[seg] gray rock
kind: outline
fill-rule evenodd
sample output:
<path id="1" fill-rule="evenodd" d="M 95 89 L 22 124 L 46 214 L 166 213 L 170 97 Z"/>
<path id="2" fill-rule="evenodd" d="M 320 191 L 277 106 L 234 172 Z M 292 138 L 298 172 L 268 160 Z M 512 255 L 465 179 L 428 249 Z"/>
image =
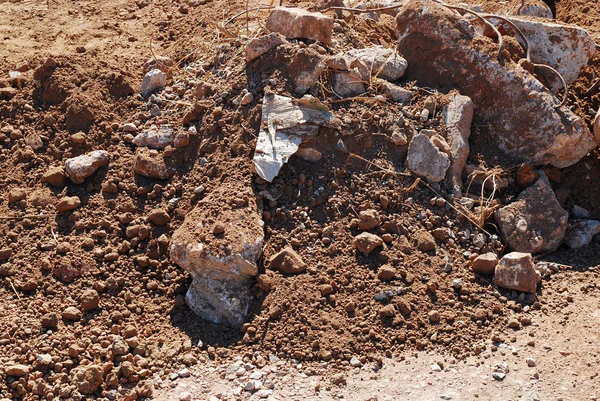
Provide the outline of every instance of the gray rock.
<path id="1" fill-rule="evenodd" d="M 496 151 L 504 164 L 526 163 L 535 165 L 548 164 L 561 168 L 574 164 L 598 145 L 583 120 L 566 107 L 556 107 L 557 101 L 553 94 L 532 75 L 515 62 L 497 62 L 497 47 L 483 41 L 469 21 L 451 10 L 432 0 L 409 0 L 400 11 L 396 19 L 399 42 L 398 50 L 408 62 L 405 78 L 409 80 L 417 80 L 421 86 L 455 88 L 463 95 L 470 96 L 475 108 L 474 124 L 489 126 L 491 133 L 478 133 L 477 139 L 484 141 Z"/>
<path id="2" fill-rule="evenodd" d="M 561 243 L 565 235 L 567 227 L 568 214 L 560 205 L 544 173 L 537 182 L 520 193 L 517 201 L 496 211 L 495 215 L 496 221 L 508 245 L 512 250 L 530 253 L 547 252 L 555 250 Z"/>
<path id="3" fill-rule="evenodd" d="M 310 12 L 299 8 L 285 7 L 277 7 L 271 13 L 266 22 L 266 27 L 269 31 L 279 33 L 288 38 L 313 39 L 327 44 L 331 44 L 333 27 L 333 19 L 323 14 Z"/>
<path id="4" fill-rule="evenodd" d="M 348 97 L 352 97 L 360 95 L 366 92 L 365 84 L 360 74 L 357 70 L 353 69 L 348 71 L 337 71 L 332 74 L 331 80 L 333 93 L 345 98 Z"/>
<path id="5" fill-rule="evenodd" d="M 81 184 L 86 178 L 90 176 L 98 169 L 108 163 L 109 159 L 109 152 L 102 150 L 96 150 L 80 156 L 72 158 L 66 160 L 65 165 L 65 173 L 74 183 Z"/>
<path id="6" fill-rule="evenodd" d="M 155 90 L 160 89 L 166 86 L 167 80 L 167 74 L 163 72 L 159 69 L 156 68 L 151 70 L 146 73 L 143 79 L 140 87 L 140 91 L 143 97 L 147 97 L 151 95 Z"/>
<path id="7" fill-rule="evenodd" d="M 474 110 L 473 103 L 469 97 L 455 94 L 450 96 L 450 102 L 442 108 L 442 113 L 447 130 L 446 140 L 450 148 L 450 167 L 447 172 L 447 180 L 451 187 L 455 192 L 460 193 L 463 187 L 462 174 L 470 150 L 469 145 L 470 129 Z"/>
<path id="8" fill-rule="evenodd" d="M 531 254 L 527 253 L 513 252 L 504 256 L 499 262 L 495 269 L 495 273 L 493 279 L 494 284 L 500 287 L 530 293 L 535 293 L 538 280 L 538 274 L 535 268 Z"/>
<path id="9" fill-rule="evenodd" d="M 426 179 L 431 182 L 439 182 L 443 180 L 450 165 L 450 161 L 448 155 L 440 151 L 426 135 L 419 134 L 414 136 L 409 145 L 407 160 L 407 165 L 409 169 L 418 176 Z"/>
<path id="10" fill-rule="evenodd" d="M 376 78 L 375 80 L 375 84 L 380 86 L 382 93 L 389 99 L 395 102 L 400 103 L 408 103 L 412 99 L 413 93 L 409 90 L 403 88 L 397 85 L 391 83 L 385 80 Z"/>
<path id="11" fill-rule="evenodd" d="M 594 236 L 600 233 L 600 221 L 594 220 L 585 220 L 577 223 L 570 227 L 569 230 L 564 239 L 564 242 L 572 249 L 577 249 L 585 247 L 591 243 Z"/>
<path id="12" fill-rule="evenodd" d="M 401 78 L 404 74 L 408 65 L 407 61 L 393 49 L 384 48 L 381 45 L 362 49 L 354 49 L 347 52 L 346 55 L 350 60 L 359 60 L 365 63 L 370 73 L 371 78 L 377 77 L 389 81 L 395 81 Z"/>
<path id="13" fill-rule="evenodd" d="M 261 253 L 264 235 L 261 217 L 258 213 L 254 195 L 251 191 L 249 178 L 247 182 L 228 181 L 205 197 L 186 217 L 180 228 L 173 233 L 170 255 L 172 260 L 191 274 L 193 280 L 186 295 L 187 305 L 200 317 L 217 323 L 228 322 L 231 326 L 239 327 L 244 323 L 251 297 L 250 288 L 252 279 L 258 272 L 256 261 Z M 237 189 L 235 193 L 247 194 L 249 199 L 247 207 L 221 210 L 218 222 L 213 225 L 203 224 L 211 218 L 211 210 L 206 205 L 215 204 L 231 194 L 232 188 Z M 219 238 L 218 242 L 213 241 L 215 237 Z M 225 249 L 222 244 L 227 244 Z"/>
<path id="14" fill-rule="evenodd" d="M 572 208 L 572 217 L 576 219 L 586 219 L 590 217 L 590 215 L 589 211 L 582 207 L 575 205 Z"/>

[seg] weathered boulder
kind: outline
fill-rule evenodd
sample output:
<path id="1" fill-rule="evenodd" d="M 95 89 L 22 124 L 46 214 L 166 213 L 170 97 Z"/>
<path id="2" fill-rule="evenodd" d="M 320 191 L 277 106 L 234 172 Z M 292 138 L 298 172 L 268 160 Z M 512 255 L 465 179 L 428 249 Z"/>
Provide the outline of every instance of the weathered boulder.
<path id="1" fill-rule="evenodd" d="M 347 71 L 336 71 L 332 73 L 331 78 L 332 89 L 335 94 L 344 98 L 357 96 L 366 92 L 365 82 L 363 81 L 359 72 L 355 68 Z"/>
<path id="2" fill-rule="evenodd" d="M 478 35 L 470 22 L 453 11 L 432 0 L 409 0 L 400 11 L 396 19 L 399 42 L 399 51 L 408 62 L 405 78 L 419 81 L 420 85 L 446 90 L 455 89 L 472 100 L 475 108 L 474 123 L 490 127 L 489 132 L 481 131 L 475 139 L 479 136 L 497 151 L 501 164 L 513 165 L 517 163 L 550 164 L 562 168 L 575 163 L 598 145 L 582 119 L 565 107 L 556 107 L 556 98 L 538 80 L 516 63 L 506 59 L 497 60 L 498 45 L 486 38 Z"/>
<path id="3" fill-rule="evenodd" d="M 496 265 L 497 267 L 499 261 L 497 256 L 494 252 L 489 252 L 478 256 L 473 260 L 472 264 L 472 268 L 474 272 L 480 274 L 493 275 L 495 271 Z"/>
<path id="4" fill-rule="evenodd" d="M 505 240 L 510 249 L 520 252 L 536 253 L 553 251 L 559 246 L 565 235 L 567 227 L 568 213 L 560 205 L 544 173 L 537 182 L 520 193 L 516 201 L 496 211 L 495 218 Z"/>
<path id="5" fill-rule="evenodd" d="M 378 46 L 360 49 L 353 49 L 344 54 L 351 60 L 359 60 L 363 62 L 369 70 L 371 78 L 377 77 L 389 81 L 395 81 L 401 78 L 404 74 L 407 68 L 407 61 L 397 53 L 394 49 L 390 49 Z"/>
<path id="6" fill-rule="evenodd" d="M 570 228 L 564 239 L 565 243 L 572 249 L 577 249 L 582 248 L 590 244 L 594 236 L 600 233 L 600 221 L 594 220 L 585 220 L 587 221 L 582 221 L 575 224 Z"/>
<path id="7" fill-rule="evenodd" d="M 530 293 L 535 293 L 536 289 L 538 274 L 535 269 L 532 257 L 529 253 L 512 252 L 506 255 L 501 259 L 496 267 L 493 279 L 493 283 L 500 287 Z"/>
<path id="8" fill-rule="evenodd" d="M 273 48 L 274 48 L 287 42 L 286 38 L 282 35 L 278 33 L 274 32 L 267 35 L 255 38 L 249 41 L 246 47 L 246 61 L 249 62 L 254 60 L 266 53 Z"/>
<path id="9" fill-rule="evenodd" d="M 446 177 L 450 186 L 454 191 L 459 192 L 463 189 L 462 174 L 470 150 L 469 146 L 470 128 L 474 112 L 473 103 L 469 97 L 458 94 L 453 94 L 450 98 L 450 102 L 442 108 L 442 113 L 447 130 L 447 135 L 446 140 L 450 148 L 450 168 L 448 169 Z"/>
<path id="10" fill-rule="evenodd" d="M 430 138 L 423 134 L 416 134 L 413 138 L 409 145 L 407 159 L 407 165 L 408 169 L 420 177 L 425 178 L 431 182 L 439 182 L 443 180 L 450 165 L 450 161 L 448 155 L 444 153 L 434 145 Z"/>
<path id="11" fill-rule="evenodd" d="M 105 165 L 109 162 L 109 152 L 102 150 L 96 150 L 80 156 L 72 158 L 66 160 L 65 165 L 65 173 L 74 183 L 81 184 L 85 179 L 93 174 L 97 170 Z"/>
<path id="12" fill-rule="evenodd" d="M 271 13 L 266 22 L 266 28 L 271 32 L 276 32 L 281 34 L 288 38 L 311 39 L 330 44 L 332 39 L 333 23 L 333 19 L 323 14 L 310 12 L 299 8 L 277 7 Z"/>
<path id="13" fill-rule="evenodd" d="M 529 43 L 531 61 L 538 64 L 545 64 L 551 66 L 561 73 L 567 84 L 574 82 L 586 66 L 595 52 L 595 42 L 584 28 L 538 19 L 514 17 L 507 18 L 518 27 L 527 39 Z M 504 32 L 510 32 L 518 38 L 513 29 L 504 22 L 491 18 L 492 22 L 502 28 Z M 562 89 L 562 85 L 557 77 L 548 73 L 549 81 L 553 90 Z"/>
<path id="14" fill-rule="evenodd" d="M 236 328 L 242 325 L 246 317 L 251 297 L 250 288 L 251 280 L 258 272 L 256 262 L 261 253 L 264 235 L 261 219 L 249 180 L 227 181 L 200 201 L 194 210 L 188 213 L 182 225 L 173 233 L 170 255 L 172 260 L 191 274 L 193 281 L 186 295 L 186 301 L 191 310 L 200 317 L 218 323 L 227 322 Z M 246 194 L 249 200 L 244 206 L 230 209 L 221 208 L 222 200 L 228 198 L 232 193 Z"/>
<path id="15" fill-rule="evenodd" d="M 302 273 L 306 270 L 307 266 L 299 255 L 290 247 L 286 247 L 276 254 L 271 257 L 268 262 L 268 268 L 274 270 L 280 271 L 281 273 L 288 274 L 297 274 Z"/>

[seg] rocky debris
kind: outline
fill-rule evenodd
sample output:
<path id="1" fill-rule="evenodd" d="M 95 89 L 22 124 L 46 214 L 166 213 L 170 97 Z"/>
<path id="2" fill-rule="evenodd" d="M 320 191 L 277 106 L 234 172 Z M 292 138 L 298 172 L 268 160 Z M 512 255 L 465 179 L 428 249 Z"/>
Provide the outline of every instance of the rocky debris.
<path id="1" fill-rule="evenodd" d="M 436 242 L 432 234 L 425 230 L 420 230 L 414 233 L 414 240 L 418 249 L 424 252 L 431 251 L 435 249 Z"/>
<path id="2" fill-rule="evenodd" d="M 146 148 L 138 148 L 136 151 L 133 168 L 136 173 L 146 177 L 165 180 L 170 178 L 173 176 L 173 172 L 167 167 L 163 156 L 155 150 L 150 150 Z"/>
<path id="3" fill-rule="evenodd" d="M 287 43 L 286 37 L 279 33 L 273 32 L 273 33 L 250 40 L 246 46 L 246 61 L 250 62 L 258 58 L 272 49 L 280 45 Z"/>
<path id="4" fill-rule="evenodd" d="M 507 362 L 502 362 L 500 363 L 495 364 L 494 369 L 492 376 L 495 380 L 500 381 L 504 380 L 504 379 L 509 372 L 510 370 Z"/>
<path id="5" fill-rule="evenodd" d="M 42 327 L 51 330 L 56 330 L 58 326 L 59 321 L 59 317 L 58 313 L 54 312 L 49 312 L 42 316 L 41 321 L 41 323 Z"/>
<path id="6" fill-rule="evenodd" d="M 376 77 L 389 81 L 395 81 L 402 78 L 407 68 L 407 61 L 402 57 L 393 49 L 388 49 L 381 46 L 375 46 L 367 48 L 350 50 L 345 55 L 350 61 L 359 60 L 367 66 L 369 73 L 369 78 L 367 82 Z"/>
<path id="7" fill-rule="evenodd" d="M 176 63 L 170 58 L 165 56 L 158 55 L 147 60 L 143 65 L 143 73 L 146 74 L 151 71 L 157 69 L 165 73 L 168 79 L 170 79 L 172 75 L 172 70 Z"/>
<path id="8" fill-rule="evenodd" d="M 161 89 L 165 87 L 167 82 L 167 74 L 159 69 L 155 68 L 147 72 L 144 77 L 141 84 L 140 89 L 141 95 L 145 98 L 149 97 L 152 93 L 158 89 Z"/>
<path id="9" fill-rule="evenodd" d="M 577 26 L 567 25 L 555 22 L 529 18 L 507 17 L 511 22 L 517 26 L 527 39 L 530 47 L 531 62 L 538 64 L 546 64 L 560 72 L 567 84 L 574 82 L 579 76 L 583 68 L 587 66 L 589 61 L 595 52 L 595 42 L 586 30 Z M 562 89 L 562 85 L 556 76 L 548 75 L 552 90 Z M 512 32 L 512 28 L 502 21 L 491 19 L 494 24 L 500 26 L 507 32 Z"/>
<path id="10" fill-rule="evenodd" d="M 470 129 L 474 111 L 473 107 L 473 103 L 469 97 L 458 94 L 452 94 L 450 97 L 450 102 L 442 108 L 442 113 L 447 130 L 446 141 L 450 149 L 450 166 L 447 172 L 447 179 L 452 189 L 456 192 L 460 192 L 463 186 L 462 175 L 470 149 L 469 145 Z"/>
<path id="11" fill-rule="evenodd" d="M 59 166 L 49 168 L 43 175 L 42 178 L 42 182 L 60 188 L 64 187 L 66 182 L 66 176 L 64 171 L 64 167 Z"/>
<path id="12" fill-rule="evenodd" d="M 288 274 L 297 274 L 302 273 L 306 271 L 307 265 L 303 261 L 301 257 L 291 247 L 287 247 L 282 250 L 276 254 L 271 257 L 268 262 L 268 268 L 274 270 L 280 271 L 281 273 Z"/>
<path id="13" fill-rule="evenodd" d="M 369 254 L 378 247 L 383 245 L 384 241 L 379 236 L 367 232 L 363 232 L 355 237 L 353 243 L 355 248 L 359 251 L 365 254 Z"/>
<path id="14" fill-rule="evenodd" d="M 163 209 L 153 209 L 148 215 L 148 219 L 154 224 L 158 226 L 162 226 L 168 224 L 171 220 L 169 215 L 167 211 Z"/>
<path id="15" fill-rule="evenodd" d="M 520 66 L 510 61 L 497 62 L 497 46 L 477 35 L 471 23 L 453 11 L 432 0 L 409 0 L 401 10 L 396 19 L 399 42 L 399 51 L 408 62 L 406 79 L 419 81 L 419 85 L 456 89 L 462 94 L 471 98 L 475 109 L 474 122 L 479 125 L 490 125 L 492 134 L 486 135 L 485 139 L 499 151 L 507 164 L 521 163 L 540 164 L 551 164 L 561 169 L 575 163 L 597 146 L 584 121 L 565 107 L 556 107 L 556 98 L 538 80 Z M 502 101 L 489 93 L 503 93 Z"/>
<path id="16" fill-rule="evenodd" d="M 145 131 L 137 135 L 133 140 L 133 144 L 137 146 L 150 148 L 157 149 L 163 149 L 170 145 L 173 145 L 174 141 L 174 135 L 170 126 L 163 123 L 160 128 L 153 124 L 148 131 Z"/>
<path id="17" fill-rule="evenodd" d="M 412 99 L 413 95 L 412 91 L 406 89 L 382 79 L 377 78 L 374 83 L 379 86 L 380 89 L 384 96 L 394 102 L 401 103 L 408 103 Z"/>
<path id="18" fill-rule="evenodd" d="M 450 160 L 447 154 L 442 152 L 439 148 L 435 146 L 431 139 L 427 136 L 423 134 L 416 134 L 409 144 L 407 160 L 407 168 L 418 176 L 426 179 L 431 182 L 439 182 L 443 180 L 450 165 Z"/>
<path id="19" fill-rule="evenodd" d="M 473 260 L 472 264 L 472 268 L 474 272 L 478 274 L 493 275 L 495 271 L 496 265 L 497 267 L 499 261 L 497 256 L 494 252 L 489 252 L 478 256 Z"/>
<path id="20" fill-rule="evenodd" d="M 62 313 L 62 318 L 66 320 L 73 321 L 78 321 L 81 319 L 82 315 L 81 311 L 75 307 L 67 307 L 69 308 L 64 309 Z"/>
<path id="21" fill-rule="evenodd" d="M 572 217 L 575 219 L 587 219 L 591 216 L 590 215 L 589 211 L 584 208 L 577 205 L 573 205 L 572 210 Z"/>
<path id="22" fill-rule="evenodd" d="M 396 272 L 396 269 L 391 266 L 387 265 L 383 265 L 378 271 L 378 275 L 377 276 L 380 280 L 384 281 L 388 281 L 392 280 L 395 276 Z"/>
<path id="23" fill-rule="evenodd" d="M 538 274 L 535 268 L 531 254 L 518 252 L 513 252 L 502 257 L 495 269 L 495 273 L 493 279 L 493 283 L 500 287 L 530 293 L 535 293 L 538 280 Z"/>
<path id="24" fill-rule="evenodd" d="M 95 171 L 104 166 L 109 162 L 109 152 L 102 150 L 96 150 L 80 156 L 72 158 L 66 160 L 65 165 L 65 173 L 74 183 L 81 184 L 88 177 L 92 175 Z"/>
<path id="25" fill-rule="evenodd" d="M 71 371 L 70 379 L 71 383 L 75 385 L 80 393 L 85 395 L 94 393 L 103 382 L 103 371 L 101 366 L 92 364 L 90 365 L 82 365 L 78 366 Z"/>
<path id="26" fill-rule="evenodd" d="M 246 317 L 251 296 L 250 291 L 251 279 L 258 274 L 256 262 L 261 253 L 264 235 L 262 219 L 258 212 L 256 202 L 249 182 L 238 182 L 228 181 L 201 200 L 193 210 L 187 214 L 183 223 L 173 234 L 170 255 L 172 260 L 191 274 L 193 280 L 186 295 L 186 301 L 191 310 L 202 318 L 218 323 L 227 322 L 233 326 L 238 327 L 242 325 Z M 209 205 L 220 205 L 220 199 L 225 199 L 233 192 L 248 193 L 248 201 L 245 207 L 229 209 L 220 209 L 219 220 L 222 227 L 219 234 L 215 234 L 214 226 L 200 224 L 211 217 Z M 206 238 L 213 238 L 210 242 Z"/>
<path id="27" fill-rule="evenodd" d="M 55 206 L 58 213 L 64 213 L 75 209 L 81 205 L 81 201 L 79 197 L 77 196 L 72 196 L 70 197 L 65 197 L 60 200 Z"/>
<path id="28" fill-rule="evenodd" d="M 0 249 L 0 261 L 3 261 L 9 259 L 13 254 L 13 250 L 10 248 L 2 248 L 4 249 Z"/>
<path id="29" fill-rule="evenodd" d="M 16 187 L 15 188 L 11 188 L 8 194 L 8 203 L 10 204 L 18 202 L 26 199 L 27 197 L 27 192 L 24 188 Z"/>
<path id="30" fill-rule="evenodd" d="M 98 307 L 100 300 L 99 294 L 96 290 L 92 289 L 87 289 L 81 296 L 81 306 L 84 311 L 92 310 Z"/>
<path id="31" fill-rule="evenodd" d="M 339 96 L 344 98 L 358 96 L 366 92 L 366 87 L 360 73 L 357 70 L 353 69 L 348 71 L 333 71 L 331 78 L 331 87 L 333 92 Z"/>
<path id="32" fill-rule="evenodd" d="M 359 216 L 360 222 L 359 220 L 358 226 L 360 230 L 364 231 L 372 229 L 376 227 L 380 224 L 380 220 L 379 215 L 377 211 L 373 209 L 370 209 L 359 212 Z"/>
<path id="33" fill-rule="evenodd" d="M 29 372 L 30 368 L 28 365 L 20 364 L 13 364 L 11 365 L 7 365 L 4 370 L 5 374 L 8 376 L 21 377 L 27 375 Z"/>
<path id="34" fill-rule="evenodd" d="M 253 162 L 257 174 L 266 181 L 271 182 L 277 175 L 280 169 L 297 150 L 302 142 L 317 135 L 319 126 L 334 128 L 339 127 L 341 123 L 333 115 L 318 99 L 308 95 L 299 100 L 276 95 L 266 95 L 263 102 L 261 126 L 254 155 Z"/>
<path id="35" fill-rule="evenodd" d="M 545 175 L 543 175 L 537 182 L 520 193 L 516 201 L 496 211 L 495 217 L 497 223 L 508 246 L 514 251 L 532 253 L 553 251 L 559 246 L 565 235 L 567 227 L 568 213 L 560 205 Z"/>
<path id="36" fill-rule="evenodd" d="M 594 236 L 600 233 L 600 221 L 594 220 L 588 220 L 584 221 L 581 221 L 570 227 L 568 232 L 564 238 L 564 242 L 572 249 L 579 249 L 585 247 L 591 243 Z"/>
<path id="37" fill-rule="evenodd" d="M 333 19 L 320 13 L 314 13 L 298 8 L 289 8 L 277 7 L 271 13 L 266 22 L 266 28 L 271 32 L 277 32 L 288 38 L 311 39 L 327 44 L 331 44 L 333 27 Z"/>

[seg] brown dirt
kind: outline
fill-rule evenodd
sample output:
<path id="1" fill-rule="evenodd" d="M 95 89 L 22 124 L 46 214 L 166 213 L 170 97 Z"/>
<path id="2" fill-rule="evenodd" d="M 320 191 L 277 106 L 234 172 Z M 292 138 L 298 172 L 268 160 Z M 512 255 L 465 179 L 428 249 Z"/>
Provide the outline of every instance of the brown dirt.
<path id="1" fill-rule="evenodd" d="M 429 94 L 427 89 L 416 89 L 417 96 L 407 108 L 381 100 L 373 90 L 357 101 L 329 103 L 345 126 L 341 133 L 323 130 L 312 146 L 324 154 L 319 164 L 293 158 L 271 185 L 254 180 L 254 194 L 267 189 L 278 200 L 264 203 L 265 236 L 264 260 L 290 244 L 310 267 L 305 274 L 290 277 L 260 269 L 272 289 L 267 294 L 256 286 L 253 314 L 242 331 L 197 320 L 182 300 L 191 278 L 168 258 L 168 239 L 202 197 L 193 193 L 202 184 L 205 193 L 227 193 L 227 180 L 251 181 L 251 160 L 259 125 L 264 80 L 253 86 L 256 101 L 242 108 L 232 103 L 249 84 L 242 48 L 250 35 L 259 31 L 266 12 L 254 13 L 247 26 L 245 17 L 228 26 L 236 38 L 226 38 L 212 26 L 242 10 L 245 2 L 201 1 L 182 2 L 112 1 L 55 2 L 11 1 L 0 6 L 0 87 L 8 86 L 8 70 L 23 70 L 24 81 L 10 84 L 19 90 L 13 98 L 0 100 L 0 250 L 12 250 L 0 264 L 0 399 L 82 399 L 77 382 L 69 382 L 75 367 L 95 364 L 103 367 L 103 382 L 94 394 L 101 397 L 118 388 L 120 398 L 145 396 L 144 382 L 207 359 L 255 358 L 255 351 L 311 362 L 330 361 L 333 368 L 344 369 L 352 356 L 376 363 L 414 349 L 437 349 L 460 358 L 473 357 L 490 348 L 489 340 L 510 340 L 509 315 L 524 316 L 559 302 L 553 296 L 561 284 L 548 279 L 542 285 L 555 291 L 527 297 L 493 287 L 488 278 L 472 274 L 467 252 L 474 252 L 473 238 L 482 231 L 442 202 L 436 205 L 434 192 L 403 173 L 406 148 L 393 145 L 389 138 L 401 115 L 408 122 L 407 134 L 424 127 L 415 117 Z M 187 147 L 166 149 L 166 163 L 176 174 L 165 182 L 136 176 L 132 169 L 135 150 L 121 130 L 122 123 L 133 122 L 139 127 L 167 123 L 177 132 L 185 131 L 181 120 L 193 107 L 196 81 L 211 82 L 216 93 L 195 110 L 197 134 Z M 175 59 L 171 99 L 163 100 L 159 117 L 152 117 L 146 102 L 138 93 L 143 63 L 153 57 L 152 52 Z M 562 185 L 572 191 L 567 203 L 587 207 L 595 217 L 600 217 L 599 156 L 595 154 L 563 173 Z M 41 182 L 45 172 L 70 158 L 99 148 L 110 152 L 110 163 L 82 183 L 56 187 Z M 331 51 L 374 44 L 394 45 L 392 18 L 378 22 L 352 17 L 344 25 L 346 38 Z M 352 247 L 360 210 L 375 209 L 382 223 L 371 231 L 391 241 L 366 257 Z M 582 78 L 571 87 L 570 105 L 589 122 L 599 103 L 598 92 L 584 93 L 598 76 L 598 56 Z M 42 328 L 43 317 L 71 306 L 80 309 L 83 293 L 92 287 L 100 294 L 99 308 L 83 312 L 81 321 L 59 320 L 57 329 Z M 598 36 L 595 10 L 582 2 L 563 0 L 557 4 L 559 18 L 584 25 Z M 599 264 L 600 246 L 596 241 L 584 252 L 561 251 L 549 257 L 562 263 L 587 267 Z M 64 195 L 80 197 L 81 205 L 76 210 L 56 215 L 55 205 Z M 2 368 L 18 362 L 33 367 L 27 377 L 7 376 Z M 420 251 L 418 239 L 425 230 L 439 235 L 433 250 Z M 169 212 L 170 222 L 159 227 L 148 220 L 150 211 L 160 208 Z M 285 95 L 289 91 L 281 74 L 272 71 L 270 87 Z M 397 273 L 389 282 L 378 279 L 378 269 L 392 266 Z M 115 355 L 115 335 L 125 338 L 129 347 L 123 355 Z M 490 237 L 483 250 L 501 250 L 502 244 Z M 22 188 L 25 198 L 9 204 L 9 195 Z M 37 355 L 49 353 L 53 361 L 39 366 Z M 443 131 L 438 114 L 429 127 Z M 450 283 L 461 278 L 462 289 L 454 290 Z M 335 150 L 341 140 L 350 153 Z M 323 296 L 321 290 L 328 284 L 334 292 Z M 208 205 L 218 218 L 219 203 Z M 71 137 L 81 130 L 85 142 Z M 323 100 L 333 100 L 330 93 L 321 92 Z M 134 368 L 134 374 L 125 373 L 129 362 Z M 587 17 L 578 16 L 588 6 Z M 450 229 L 453 237 L 441 236 Z"/>

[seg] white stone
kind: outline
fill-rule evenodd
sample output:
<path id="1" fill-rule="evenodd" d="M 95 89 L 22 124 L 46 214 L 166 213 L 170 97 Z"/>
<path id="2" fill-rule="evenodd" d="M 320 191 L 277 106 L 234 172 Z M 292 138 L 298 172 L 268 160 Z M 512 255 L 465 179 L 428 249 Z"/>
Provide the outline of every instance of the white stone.
<path id="1" fill-rule="evenodd" d="M 191 401 L 192 399 L 192 397 L 190 393 L 185 391 L 179 394 L 179 400 L 182 401 Z"/>
<path id="2" fill-rule="evenodd" d="M 332 91 L 337 95 L 344 98 L 357 96 L 366 92 L 365 82 L 363 80 L 360 73 L 355 68 L 348 71 L 335 71 L 332 75 Z"/>
<path id="3" fill-rule="evenodd" d="M 462 175 L 470 149 L 469 145 L 470 129 L 474 111 L 473 103 L 469 97 L 456 94 L 451 96 L 450 102 L 442 108 L 442 113 L 447 130 L 446 140 L 450 148 L 450 167 L 447 172 L 447 178 L 450 185 L 453 190 L 458 193 L 463 188 Z"/>
<path id="4" fill-rule="evenodd" d="M 95 172 L 99 168 L 107 164 L 109 160 L 109 152 L 102 150 L 96 150 L 80 156 L 72 158 L 66 160 L 65 165 L 65 173 L 74 183 L 81 184 L 84 180 Z"/>
<path id="5" fill-rule="evenodd" d="M 167 80 L 167 74 L 163 72 L 159 69 L 153 69 L 146 73 L 140 87 L 140 91 L 143 97 L 147 97 L 151 95 L 155 90 L 162 88 L 166 86 Z"/>
<path id="6" fill-rule="evenodd" d="M 426 179 L 431 182 L 439 182 L 443 180 L 450 165 L 450 161 L 448 155 L 440 151 L 426 135 L 421 134 L 417 134 L 409 144 L 407 160 L 407 165 L 410 170 L 418 176 Z"/>
<path id="7" fill-rule="evenodd" d="M 593 239 L 594 235 L 600 234 L 600 221 L 594 220 L 585 220 L 577 223 L 570 227 L 563 241 L 572 249 L 577 249 L 582 248 L 590 244 Z"/>
<path id="8" fill-rule="evenodd" d="M 164 124 L 159 127 L 152 125 L 148 131 L 145 131 L 139 134 L 134 138 L 133 143 L 134 144 L 139 147 L 146 147 L 156 149 L 163 149 L 170 145 L 173 145 L 175 136 L 170 126 L 166 124 Z"/>

